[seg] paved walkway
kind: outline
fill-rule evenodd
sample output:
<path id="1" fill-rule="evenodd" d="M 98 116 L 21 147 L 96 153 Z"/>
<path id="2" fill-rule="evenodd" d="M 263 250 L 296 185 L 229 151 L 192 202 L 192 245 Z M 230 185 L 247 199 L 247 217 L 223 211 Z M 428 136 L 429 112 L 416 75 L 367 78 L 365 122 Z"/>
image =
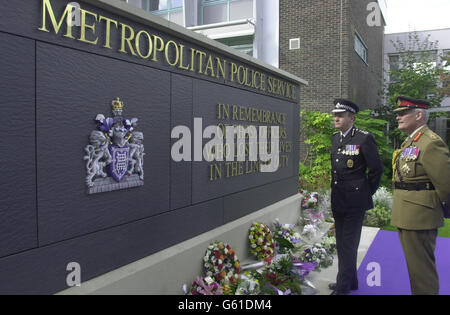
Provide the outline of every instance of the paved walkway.
<path id="1" fill-rule="evenodd" d="M 336 282 L 337 268 L 338 265 L 337 260 L 337 255 L 335 255 L 333 265 L 327 268 L 323 269 L 319 272 L 312 272 L 307 278 L 314 285 L 318 292 L 316 293 L 312 290 L 309 292 L 304 292 L 304 294 L 312 294 L 314 293 L 318 295 L 329 295 L 332 291 L 328 289 L 328 284 Z M 357 267 L 359 267 L 365 256 L 370 246 L 379 230 L 379 228 L 363 227 L 360 244 L 358 250 L 358 254 Z"/>

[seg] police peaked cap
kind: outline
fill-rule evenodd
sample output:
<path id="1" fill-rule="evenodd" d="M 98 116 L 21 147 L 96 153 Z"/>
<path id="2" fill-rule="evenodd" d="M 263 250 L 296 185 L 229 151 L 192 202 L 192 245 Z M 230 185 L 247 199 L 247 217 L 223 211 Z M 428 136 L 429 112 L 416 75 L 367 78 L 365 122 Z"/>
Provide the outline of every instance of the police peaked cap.
<path id="1" fill-rule="evenodd" d="M 355 114 L 359 112 L 359 106 L 354 103 L 348 100 L 344 99 L 335 99 L 334 101 L 335 109 L 332 110 L 332 113 L 341 113 L 347 111 L 352 113 Z"/>
<path id="2" fill-rule="evenodd" d="M 424 109 L 428 109 L 430 105 L 430 103 L 424 100 L 409 98 L 411 97 L 400 96 L 396 98 L 396 102 L 398 107 L 394 110 L 394 112 L 398 112 L 410 109 L 414 109 L 419 108 Z"/>

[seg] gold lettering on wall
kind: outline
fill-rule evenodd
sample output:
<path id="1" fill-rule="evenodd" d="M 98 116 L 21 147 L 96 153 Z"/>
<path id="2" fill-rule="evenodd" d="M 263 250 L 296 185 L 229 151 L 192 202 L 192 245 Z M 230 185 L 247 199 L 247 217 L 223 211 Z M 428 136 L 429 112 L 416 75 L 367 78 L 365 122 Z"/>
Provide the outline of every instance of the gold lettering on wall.
<path id="1" fill-rule="evenodd" d="M 158 62 L 183 70 L 193 72 L 210 77 L 225 80 L 242 86 L 274 95 L 296 100 L 297 95 L 296 91 L 297 85 L 284 81 L 242 64 L 227 60 L 204 51 L 189 47 L 175 40 L 166 38 L 162 35 L 151 34 L 147 29 L 138 29 L 133 26 L 80 8 L 81 23 L 80 27 L 79 38 L 75 38 L 72 23 L 69 22 L 75 9 L 72 5 L 68 4 L 58 19 L 50 0 L 42 0 L 42 23 L 38 30 L 49 33 L 51 28 L 56 34 L 63 33 L 64 37 L 77 40 L 92 45 L 98 45 L 100 40 L 97 33 L 99 28 L 103 28 L 101 34 L 105 34 L 105 39 L 101 42 L 102 47 L 109 49 L 117 49 L 118 52 L 153 62 Z M 241 114 L 236 112 L 233 107 L 233 116 Z M 248 116 L 254 113 L 241 113 Z M 114 28 L 119 31 L 113 33 Z"/>

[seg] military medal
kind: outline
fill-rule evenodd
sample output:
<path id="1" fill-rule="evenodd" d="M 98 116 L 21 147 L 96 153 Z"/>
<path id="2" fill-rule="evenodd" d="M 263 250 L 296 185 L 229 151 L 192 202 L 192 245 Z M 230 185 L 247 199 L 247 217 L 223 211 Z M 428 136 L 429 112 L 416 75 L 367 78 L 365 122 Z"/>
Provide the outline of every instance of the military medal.
<path id="1" fill-rule="evenodd" d="M 354 161 L 351 159 L 350 158 L 347 162 L 347 167 L 349 168 L 353 168 L 354 166 Z"/>
<path id="2" fill-rule="evenodd" d="M 406 164 L 405 163 L 401 169 L 403 172 L 403 173 L 408 174 L 409 174 L 410 170 L 411 171 L 410 167 Z"/>
<path id="3" fill-rule="evenodd" d="M 345 155 L 351 155 L 349 156 L 359 155 L 360 147 L 359 145 L 346 145 L 346 147 L 344 151 L 343 151 Z"/>
<path id="4" fill-rule="evenodd" d="M 416 147 L 407 147 L 409 148 L 405 148 L 402 152 L 401 159 L 406 161 L 407 162 L 418 160 L 417 159 L 420 153 L 420 149 Z"/>

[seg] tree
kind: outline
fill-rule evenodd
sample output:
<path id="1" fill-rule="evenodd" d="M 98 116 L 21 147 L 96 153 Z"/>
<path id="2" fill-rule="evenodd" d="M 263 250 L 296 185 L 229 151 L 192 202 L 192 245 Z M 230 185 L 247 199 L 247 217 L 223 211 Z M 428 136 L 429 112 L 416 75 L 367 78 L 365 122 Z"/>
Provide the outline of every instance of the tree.
<path id="1" fill-rule="evenodd" d="M 450 52 L 446 52 L 448 53 L 442 57 L 443 64 L 442 62 L 442 64 L 444 68 L 444 72 L 441 74 L 441 78 L 440 79 L 442 83 L 442 87 L 441 92 L 446 96 L 450 96 Z"/>
<path id="2" fill-rule="evenodd" d="M 402 95 L 420 99 L 425 99 L 430 102 L 431 107 L 438 107 L 445 95 L 444 90 L 439 86 L 443 76 L 446 72 L 442 64 L 437 63 L 437 54 L 438 42 L 431 42 L 428 36 L 422 41 L 416 32 L 409 34 L 407 42 L 405 43 L 399 40 L 392 42 L 397 51 L 398 61 L 396 65 L 392 65 L 389 74 L 390 81 L 384 89 L 383 93 L 386 100 L 386 104 L 376 109 L 376 113 L 381 118 L 389 122 L 388 136 L 392 139 L 394 147 L 398 148 L 406 136 L 397 129 L 396 115 L 392 112 L 397 106 L 395 101 L 398 96 Z"/>
<path id="3" fill-rule="evenodd" d="M 305 144 L 308 146 L 305 156 L 299 164 L 299 173 L 300 171 L 299 184 L 300 188 L 310 191 L 325 191 L 330 189 L 331 175 L 331 158 L 332 136 L 338 130 L 333 127 L 333 116 L 328 113 L 301 111 L 300 115 L 301 119 L 301 133 L 306 136 Z M 391 160 L 393 151 L 389 140 L 383 132 L 383 128 L 387 123 L 386 121 L 373 116 L 371 109 L 359 112 L 356 116 L 355 125 L 356 127 L 370 132 L 374 137 L 380 153 L 381 158 L 385 166 L 382 181 L 382 185 L 389 187 L 391 184 L 391 177 L 392 171 Z"/>

